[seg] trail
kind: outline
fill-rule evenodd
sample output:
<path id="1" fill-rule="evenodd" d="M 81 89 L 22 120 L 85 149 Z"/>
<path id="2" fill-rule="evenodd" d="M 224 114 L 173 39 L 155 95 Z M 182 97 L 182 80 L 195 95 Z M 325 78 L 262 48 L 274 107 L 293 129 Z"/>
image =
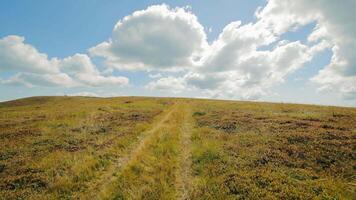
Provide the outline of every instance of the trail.
<path id="1" fill-rule="evenodd" d="M 113 164 L 107 169 L 105 173 L 101 175 L 98 181 L 87 189 L 88 193 L 84 194 L 85 195 L 78 198 L 80 199 L 91 199 L 89 200 L 97 199 L 100 192 L 104 189 L 111 183 L 115 180 L 116 176 L 115 175 L 123 169 L 129 162 L 137 157 L 147 144 L 155 135 L 154 133 L 161 128 L 164 124 L 169 119 L 173 112 L 177 109 L 178 106 L 177 103 L 171 107 L 168 111 L 159 121 L 155 123 L 153 127 L 139 136 L 138 142 L 135 143 L 128 151 L 129 153 L 125 156 L 117 160 L 117 162 Z"/>
<path id="2" fill-rule="evenodd" d="M 185 108 L 185 113 L 183 123 L 181 127 L 181 139 L 180 143 L 181 147 L 180 164 L 177 171 L 176 188 L 177 186 L 177 199 L 184 200 L 190 199 L 189 197 L 189 193 L 191 186 L 191 182 L 192 178 L 191 173 L 192 160 L 191 155 L 191 132 L 193 127 L 192 124 L 193 121 L 190 109 L 190 105 L 186 105 Z"/>
<path id="3" fill-rule="evenodd" d="M 132 147 L 128 149 L 126 156 L 122 157 L 109 167 L 91 187 L 87 189 L 88 192 L 79 199 L 100 199 L 101 196 L 107 194 L 108 191 L 117 178 L 122 175 L 123 170 L 143 158 L 147 153 L 153 150 L 148 148 L 157 141 L 157 138 L 161 137 L 165 134 L 177 134 L 177 137 L 171 138 L 177 142 L 179 153 L 176 158 L 177 162 L 174 168 L 171 169 L 174 175 L 172 180 L 173 192 L 175 189 L 175 198 L 181 200 L 185 200 L 189 199 L 192 175 L 191 168 L 192 164 L 191 151 L 191 132 L 193 128 L 193 122 L 191 110 L 191 105 L 187 102 L 176 102 L 160 119 L 153 125 L 151 129 L 143 133 Z M 170 129 L 178 131 L 166 132 Z"/>

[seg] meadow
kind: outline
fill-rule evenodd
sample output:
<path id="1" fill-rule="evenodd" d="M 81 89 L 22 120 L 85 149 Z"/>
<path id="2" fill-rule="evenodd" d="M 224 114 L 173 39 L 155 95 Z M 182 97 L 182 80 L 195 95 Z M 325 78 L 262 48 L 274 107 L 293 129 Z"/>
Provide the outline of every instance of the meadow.
<path id="1" fill-rule="evenodd" d="M 172 98 L 135 97 L 99 98 L 89 97 L 33 97 L 0 103 L 0 199 L 248 199 L 356 199 L 356 144 L 356 108 L 290 104 Z"/>

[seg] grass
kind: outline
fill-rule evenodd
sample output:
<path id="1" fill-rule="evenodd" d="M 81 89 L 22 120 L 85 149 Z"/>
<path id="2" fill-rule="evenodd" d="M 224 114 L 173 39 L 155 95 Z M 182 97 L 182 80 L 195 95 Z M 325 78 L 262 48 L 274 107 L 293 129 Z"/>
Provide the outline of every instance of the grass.
<path id="1" fill-rule="evenodd" d="M 344 199 L 355 199 L 355 193 L 355 142 L 356 114 L 355 109 L 316 106 L 236 102 L 232 103 L 211 101 L 207 101 L 198 105 L 195 112 L 206 113 L 205 115 L 195 115 L 197 126 L 192 139 L 194 144 L 193 151 L 193 163 L 195 188 L 192 194 L 193 199 Z"/>
<path id="2" fill-rule="evenodd" d="M 0 198 L 5 199 L 355 199 L 355 173 L 356 109 L 350 108 L 287 104 L 261 103 L 188 99 L 132 97 L 109 98 L 67 97 L 34 97 L 7 102 L 0 103 Z"/>
<path id="3" fill-rule="evenodd" d="M 155 117 L 169 106 L 169 102 L 162 100 L 143 99 L 129 98 L 130 102 L 126 98 L 110 99 L 59 97 L 43 97 L 26 99 L 2 104 L 0 113 L 1 127 L 1 165 L 3 169 L 1 173 L 1 195 L 13 199 L 20 197 L 34 198 L 43 197 L 56 199 L 69 197 L 82 192 L 112 163 L 126 153 L 125 151 L 145 129 L 149 128 Z"/>

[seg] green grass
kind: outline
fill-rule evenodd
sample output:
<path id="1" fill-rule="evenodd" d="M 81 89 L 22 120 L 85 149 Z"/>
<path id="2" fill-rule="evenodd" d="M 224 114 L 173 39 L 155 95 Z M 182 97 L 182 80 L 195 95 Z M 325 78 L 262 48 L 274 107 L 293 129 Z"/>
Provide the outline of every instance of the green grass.
<path id="1" fill-rule="evenodd" d="M 106 98 L 72 97 L 34 97 L 0 103 L 0 199 L 182 199 L 186 198 L 195 199 L 355 199 L 355 173 L 356 109 L 350 108 L 287 104 L 261 103 L 189 99 L 134 97 Z"/>
<path id="2" fill-rule="evenodd" d="M 355 146 L 356 110 L 344 108 L 298 105 L 235 102 L 225 102 L 207 101 L 194 108 L 195 112 L 206 113 L 205 115 L 194 115 L 197 122 L 197 126 L 193 138 L 193 164 L 196 186 L 192 195 L 193 199 L 329 199 L 355 199 L 355 193 L 354 189 L 355 183 Z"/>

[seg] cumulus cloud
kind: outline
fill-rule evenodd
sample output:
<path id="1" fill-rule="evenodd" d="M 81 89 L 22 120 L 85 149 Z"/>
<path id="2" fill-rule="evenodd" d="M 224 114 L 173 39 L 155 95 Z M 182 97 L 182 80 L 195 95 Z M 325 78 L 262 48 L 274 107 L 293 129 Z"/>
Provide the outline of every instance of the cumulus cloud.
<path id="1" fill-rule="evenodd" d="M 25 72 L 42 73 L 55 73 L 59 72 L 57 67 L 58 61 L 56 58 L 49 60 L 46 54 L 40 53 L 35 48 L 30 45 L 24 43 L 24 37 L 13 35 L 11 35 L 0 39 L 0 71 L 10 71 L 14 72 L 19 71 Z"/>
<path id="2" fill-rule="evenodd" d="M 185 84 L 185 81 L 181 78 L 174 77 L 172 76 L 167 76 L 169 77 L 164 77 L 154 81 L 151 82 L 145 87 L 152 90 L 168 90 L 173 93 L 178 93 L 184 91 L 182 90 L 187 90 L 187 88 Z"/>
<path id="3" fill-rule="evenodd" d="M 333 68 L 331 64 L 324 69 L 320 71 L 317 75 L 312 78 L 312 81 L 319 84 L 320 85 L 319 90 L 322 91 L 330 91 L 334 92 L 337 91 L 343 98 L 348 100 L 352 100 L 356 99 L 356 76 L 348 75 L 344 75 L 339 73 Z"/>
<path id="4" fill-rule="evenodd" d="M 24 85 L 28 87 L 43 86 L 51 87 L 56 86 L 61 86 L 70 87 L 74 86 L 78 84 L 70 77 L 66 74 L 65 73 L 49 74 L 24 73 L 21 72 L 16 74 L 8 79 L 2 81 L 2 84 L 18 86 L 20 85 Z"/>
<path id="5" fill-rule="evenodd" d="M 331 90 L 340 92 L 342 96 L 349 99 L 353 98 L 356 92 L 356 57 L 353 52 L 356 47 L 356 27 L 353 21 L 352 10 L 356 5 L 356 1 L 346 0 L 341 3 L 329 0 L 316 0 L 312 2 L 305 0 L 269 0 L 266 6 L 256 11 L 257 22 L 242 25 L 240 21 L 232 22 L 225 27 L 219 37 L 208 46 L 203 53 L 195 68 L 190 68 L 185 75 L 177 79 L 184 81 L 186 86 L 202 89 L 213 96 L 233 98 L 258 98 L 262 95 L 266 95 L 268 89 L 281 82 L 290 74 L 301 68 L 317 54 L 328 48 L 332 49 L 333 55 L 330 63 L 310 80 L 320 85 L 320 90 Z M 312 23 L 317 23 L 305 44 L 300 41 L 289 41 L 281 40 L 283 34 L 293 31 Z M 260 50 L 267 45 L 275 46 L 268 50 Z"/>
<path id="6" fill-rule="evenodd" d="M 352 0 L 345 0 L 341 2 L 329 0 L 317 0 L 313 1 L 303 0 L 296 1 L 292 0 L 270 0 L 265 8 L 260 11 L 257 16 L 271 27 L 275 32 L 282 32 L 291 28 L 301 26 L 315 21 L 317 24 L 313 32 L 309 35 L 308 39 L 310 42 L 327 41 L 332 47 L 333 56 L 330 63 L 314 77 L 312 79 L 315 83 L 319 84 L 321 90 L 327 89 L 340 92 L 342 96 L 349 98 L 356 98 L 356 88 L 353 86 L 356 85 L 356 58 L 354 51 L 356 48 L 356 26 L 354 22 L 353 10 L 356 6 L 356 1 Z"/>
<path id="7" fill-rule="evenodd" d="M 158 74 L 149 74 L 148 76 L 152 79 L 161 78 L 162 76 L 162 74 L 160 73 L 156 73 Z"/>
<path id="8" fill-rule="evenodd" d="M 67 95 L 70 96 L 77 96 L 92 97 L 97 97 L 101 96 L 97 94 L 92 92 L 77 92 L 79 93 L 74 93 Z"/>
<path id="9" fill-rule="evenodd" d="M 92 86 L 117 85 L 123 85 L 128 84 L 128 79 L 125 77 L 109 76 L 104 76 L 101 74 L 88 56 L 84 54 L 76 54 L 73 56 L 62 59 L 54 58 L 49 59 L 47 55 L 39 52 L 36 48 L 28 44 L 24 43 L 24 37 L 13 35 L 0 39 L 0 71 L 15 73 L 13 76 L 5 80 L 1 80 L 1 84 L 16 85 L 25 85 L 29 87 L 40 86 L 63 86 L 67 87 L 82 86 Z"/>
<path id="10" fill-rule="evenodd" d="M 188 8 L 170 8 L 166 5 L 151 6 L 144 10 L 137 11 L 121 20 L 116 25 L 112 34 L 112 38 L 108 41 L 104 42 L 89 50 L 92 55 L 104 57 L 108 66 L 119 69 L 132 70 L 145 70 L 154 68 L 165 69 L 181 68 L 193 66 L 203 50 L 207 46 L 206 37 L 203 26 L 198 21 L 196 16 L 189 12 Z"/>
<path id="11" fill-rule="evenodd" d="M 128 84 L 129 80 L 125 77 L 107 76 L 102 76 L 95 66 L 91 61 L 91 60 L 87 55 L 83 54 L 75 54 L 74 56 L 68 57 L 60 61 L 59 67 L 61 71 L 65 72 L 79 82 L 85 85 L 93 86 L 114 85 L 123 85 Z"/>
<path id="12" fill-rule="evenodd" d="M 189 73 L 185 75 L 183 79 L 187 84 L 195 87 L 199 89 L 216 89 L 219 85 L 219 83 L 223 82 L 225 79 L 227 75 L 223 73 L 205 73 L 189 72 Z"/>
<path id="13" fill-rule="evenodd" d="M 183 80 L 188 87 L 192 87 L 203 90 L 210 96 L 224 98 L 238 98 L 251 99 L 258 98 L 262 95 L 266 95 L 266 90 L 278 83 L 283 82 L 285 77 L 297 70 L 312 59 L 314 55 L 327 47 L 326 43 L 322 42 L 309 46 L 297 41 L 292 42 L 286 41 L 280 41 L 272 50 L 259 50 L 259 48 L 273 43 L 279 40 L 281 33 L 277 33 L 267 24 L 260 20 L 255 23 L 250 23 L 242 26 L 240 21 L 233 22 L 227 25 L 217 39 L 207 48 L 198 64 L 196 68 L 191 69 L 182 77 L 178 80 Z"/>
<path id="14" fill-rule="evenodd" d="M 200 89 L 206 90 L 207 93 L 214 97 L 227 98 L 257 99 L 262 95 L 266 95 L 266 90 L 276 84 L 284 81 L 284 77 L 293 72 L 301 67 L 307 62 L 311 60 L 315 51 L 314 51 L 299 42 L 291 42 L 276 47 L 269 51 L 260 51 L 254 50 L 243 54 L 234 58 L 229 58 L 231 63 L 228 69 L 222 70 L 219 68 L 213 68 L 215 71 L 200 69 L 199 71 L 185 75 L 184 80 L 190 85 Z M 205 67 L 215 66 L 210 64 L 202 65 Z M 224 56 L 217 56 L 223 58 L 227 57 L 228 55 Z"/>
<path id="15" fill-rule="evenodd" d="M 270 44 L 276 40 L 276 36 L 271 32 L 259 23 L 252 24 L 252 23 L 241 26 L 241 21 L 235 21 L 237 22 L 232 22 L 225 27 L 222 32 L 205 53 L 201 64 L 202 67 L 207 68 L 207 70 L 218 71 L 222 71 L 233 70 L 236 68 L 237 62 L 245 56 L 251 54 L 251 52 L 256 51 L 257 48 L 261 46 Z"/>

